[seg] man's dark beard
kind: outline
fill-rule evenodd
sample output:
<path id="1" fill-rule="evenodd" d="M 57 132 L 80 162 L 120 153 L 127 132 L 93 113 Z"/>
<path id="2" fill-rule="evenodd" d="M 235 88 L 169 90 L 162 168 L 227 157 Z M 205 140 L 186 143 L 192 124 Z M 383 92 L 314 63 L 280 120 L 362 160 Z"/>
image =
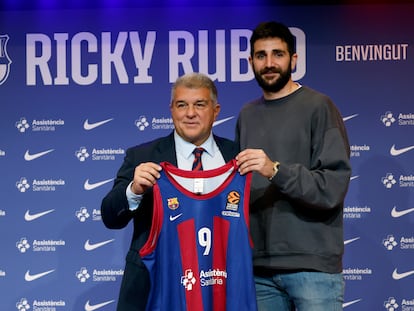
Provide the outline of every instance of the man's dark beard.
<path id="1" fill-rule="evenodd" d="M 279 91 L 287 84 L 290 79 L 291 75 L 291 67 L 289 66 L 286 71 L 277 70 L 277 69 L 273 67 L 271 68 L 266 68 L 261 72 L 257 72 L 254 68 L 254 72 L 255 78 L 260 87 L 266 92 L 270 92 L 274 93 Z M 280 77 L 274 82 L 269 84 L 268 82 L 261 77 L 261 74 L 269 73 L 270 72 L 275 73 L 279 73 Z"/>

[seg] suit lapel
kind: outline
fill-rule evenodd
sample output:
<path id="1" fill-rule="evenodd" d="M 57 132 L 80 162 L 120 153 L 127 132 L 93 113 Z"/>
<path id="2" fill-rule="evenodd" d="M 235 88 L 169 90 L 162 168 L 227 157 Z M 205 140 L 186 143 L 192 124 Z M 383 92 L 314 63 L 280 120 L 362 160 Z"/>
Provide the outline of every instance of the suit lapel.
<path id="1" fill-rule="evenodd" d="M 217 144 L 218 148 L 219 148 L 226 163 L 231 160 L 236 156 L 238 151 L 236 147 L 236 144 L 229 143 L 229 142 L 221 138 L 214 135 L 214 138 Z"/>
<path id="2" fill-rule="evenodd" d="M 177 166 L 177 162 L 175 144 L 173 133 L 172 133 L 160 141 L 155 151 L 154 156 L 154 161 L 157 162 L 167 161 L 174 165 L 175 166 Z"/>

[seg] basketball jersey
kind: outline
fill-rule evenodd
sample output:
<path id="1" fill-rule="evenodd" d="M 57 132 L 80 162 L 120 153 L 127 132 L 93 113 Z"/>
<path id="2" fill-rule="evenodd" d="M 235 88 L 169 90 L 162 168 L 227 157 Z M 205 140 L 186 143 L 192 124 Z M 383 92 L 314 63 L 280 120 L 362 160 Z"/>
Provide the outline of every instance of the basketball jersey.
<path id="1" fill-rule="evenodd" d="M 237 170 L 237 163 L 233 160 L 216 169 L 201 171 L 184 171 L 166 162 L 162 162 L 161 176 L 153 187 L 154 201 L 152 225 L 149 237 L 140 251 L 140 255 L 149 272 L 151 283 L 151 287 L 146 310 L 151 311 L 165 310 L 172 311 L 257 311 L 256 302 L 255 287 L 252 268 L 252 243 L 249 230 L 249 205 L 251 173 L 241 176 Z M 222 184 L 213 191 L 206 194 L 197 194 L 184 188 L 174 179 L 174 175 L 194 179 L 200 178 L 204 179 L 211 178 L 225 174 L 231 172 Z"/>

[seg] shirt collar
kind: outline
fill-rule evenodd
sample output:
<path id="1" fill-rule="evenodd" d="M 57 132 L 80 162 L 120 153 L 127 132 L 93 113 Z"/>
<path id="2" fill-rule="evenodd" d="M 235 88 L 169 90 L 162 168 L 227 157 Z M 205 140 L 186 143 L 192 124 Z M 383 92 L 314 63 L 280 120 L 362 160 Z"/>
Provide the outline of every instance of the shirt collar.
<path id="1" fill-rule="evenodd" d="M 174 133 L 174 137 L 176 149 L 176 152 L 181 154 L 184 158 L 189 159 L 192 155 L 193 150 L 197 147 L 201 147 L 205 149 L 205 150 L 209 155 L 214 156 L 214 141 L 212 133 L 211 132 L 209 136 L 207 139 L 201 146 L 197 146 L 191 143 L 186 141 L 180 136 L 178 134 L 175 130 Z"/>

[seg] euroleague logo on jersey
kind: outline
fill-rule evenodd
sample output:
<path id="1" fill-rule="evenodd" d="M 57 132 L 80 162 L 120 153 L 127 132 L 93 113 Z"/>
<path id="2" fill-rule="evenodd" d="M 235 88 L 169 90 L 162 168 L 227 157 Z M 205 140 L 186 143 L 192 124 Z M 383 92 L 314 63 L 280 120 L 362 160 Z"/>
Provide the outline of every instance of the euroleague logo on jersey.
<path id="1" fill-rule="evenodd" d="M 225 216 L 236 217 L 240 217 L 240 213 L 236 211 L 238 211 L 240 200 L 240 194 L 238 191 L 232 190 L 227 195 L 227 201 L 225 209 L 225 211 L 222 211 L 222 215 Z"/>
<path id="2" fill-rule="evenodd" d="M 234 205 L 238 205 L 240 201 L 240 194 L 236 191 L 231 191 L 227 196 L 227 202 Z"/>

